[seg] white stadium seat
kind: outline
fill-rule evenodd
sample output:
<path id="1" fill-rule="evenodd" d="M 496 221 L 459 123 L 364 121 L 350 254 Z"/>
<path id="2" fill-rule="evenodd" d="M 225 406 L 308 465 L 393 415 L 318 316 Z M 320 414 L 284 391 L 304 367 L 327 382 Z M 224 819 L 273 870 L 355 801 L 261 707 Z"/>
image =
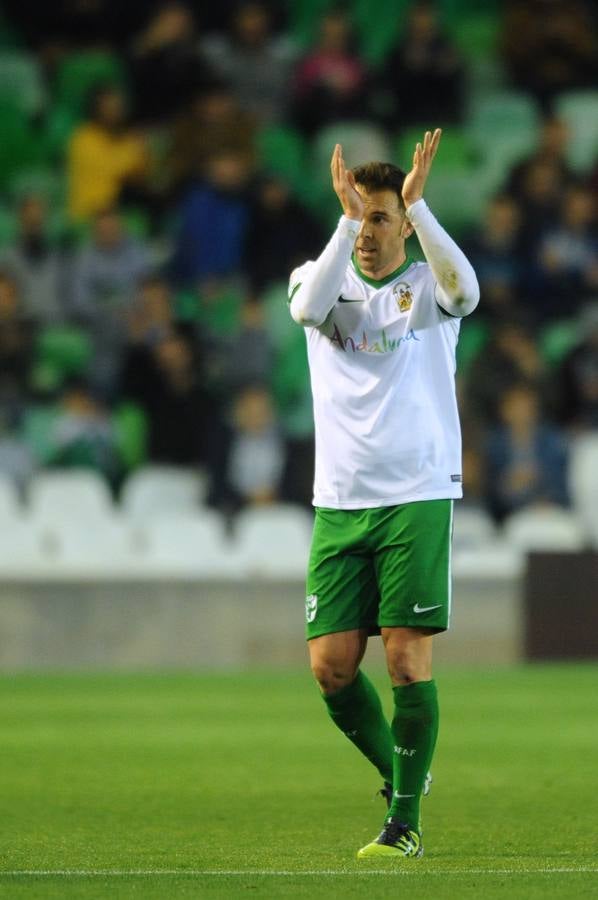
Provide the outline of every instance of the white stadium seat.
<path id="1" fill-rule="evenodd" d="M 579 551 L 585 548 L 586 542 L 582 526 L 574 514 L 564 509 L 554 506 L 534 507 L 511 514 L 504 523 L 504 537 L 511 546 L 524 552 L 537 551 Z"/>
<path id="2" fill-rule="evenodd" d="M 239 514 L 235 528 L 235 540 L 241 565 L 248 576 L 279 578 L 284 579 L 285 577 L 304 578 L 306 573 L 313 525 L 313 516 L 301 507 L 281 504 L 267 507 L 258 507 L 246 509 Z"/>
<path id="3" fill-rule="evenodd" d="M 21 505 L 19 499 L 18 492 L 13 481 L 3 476 L 0 476 L 0 522 L 4 523 L 5 520 L 10 520 L 19 514 L 21 510 Z"/>
<path id="4" fill-rule="evenodd" d="M 223 518 L 215 511 L 204 509 L 193 513 L 180 513 L 176 515 L 148 519 L 140 529 L 144 544 L 145 573 L 152 577 L 177 577 L 234 579 L 240 575 L 236 554 L 226 537 Z"/>
<path id="5" fill-rule="evenodd" d="M 206 488 L 206 479 L 201 470 L 167 466 L 146 466 L 131 474 L 123 486 L 121 498 L 121 506 L 125 515 L 130 519 L 143 520 L 149 516 L 188 514 L 197 510 L 205 498 Z"/>
<path id="6" fill-rule="evenodd" d="M 87 520 L 58 520 L 52 524 L 47 524 L 43 531 L 43 539 L 51 553 L 52 568 L 51 573 L 55 578 L 106 580 L 129 577 L 144 578 L 146 569 L 146 562 L 142 554 L 140 541 L 135 530 L 116 513 Z"/>
<path id="7" fill-rule="evenodd" d="M 490 544 L 496 539 L 496 529 L 493 521 L 490 516 L 483 508 L 468 506 L 457 500 L 454 504 L 453 521 L 453 552 L 464 550 L 473 549 Z"/>
<path id="8" fill-rule="evenodd" d="M 583 525 L 589 541 L 594 547 L 598 549 L 598 432 L 580 435 L 570 443 L 568 475 L 569 479 L 569 489 L 573 506 Z"/>
<path id="9" fill-rule="evenodd" d="M 53 470 L 38 473 L 32 478 L 28 492 L 28 506 L 31 516 L 39 523 L 52 523 L 58 520 L 76 522 L 80 520 L 89 521 L 109 515 L 113 508 L 110 490 L 102 476 L 92 470 L 83 469 Z"/>

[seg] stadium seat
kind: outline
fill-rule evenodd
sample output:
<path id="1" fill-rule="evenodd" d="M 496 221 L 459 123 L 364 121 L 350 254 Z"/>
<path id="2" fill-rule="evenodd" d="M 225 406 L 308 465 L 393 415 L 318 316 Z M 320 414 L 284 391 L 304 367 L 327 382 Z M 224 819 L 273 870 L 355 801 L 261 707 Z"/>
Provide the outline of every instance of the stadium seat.
<path id="1" fill-rule="evenodd" d="M 595 163 L 598 156 L 598 90 L 578 90 L 562 93 L 557 99 L 555 105 L 555 113 L 566 122 L 570 130 L 570 138 L 568 144 L 567 155 L 570 166 L 576 171 L 582 173 L 588 172 Z"/>
<path id="2" fill-rule="evenodd" d="M 468 506 L 460 502 L 455 502 L 453 520 L 453 550 L 455 551 L 479 548 L 489 544 L 496 540 L 496 528 L 490 516 L 483 508 Z"/>
<path id="3" fill-rule="evenodd" d="M 542 356 L 549 366 L 557 366 L 566 355 L 580 339 L 580 333 L 579 322 L 575 319 L 566 319 L 553 322 L 542 329 L 538 338 L 538 345 Z"/>
<path id="4" fill-rule="evenodd" d="M 4 536 L 6 524 L 12 519 L 19 515 L 21 511 L 21 506 L 17 490 L 13 481 L 5 476 L 0 476 L 0 523 L 2 523 L 2 533 Z"/>
<path id="5" fill-rule="evenodd" d="M 51 576 L 53 563 L 51 550 L 44 539 L 43 530 L 40 524 L 25 515 L 16 515 L 7 522 L 3 522 L 2 539 L 0 543 L 0 579 L 21 580 L 28 580 L 42 578 L 46 579 Z"/>
<path id="6" fill-rule="evenodd" d="M 142 521 L 148 518 L 186 516 L 198 510 L 206 495 L 207 481 L 203 473 L 198 469 L 190 469 L 181 467 L 149 465 L 141 468 L 130 475 L 124 484 L 121 494 L 121 507 L 125 516 L 130 520 Z"/>
<path id="7" fill-rule="evenodd" d="M 58 69 L 55 86 L 55 101 L 58 107 L 65 107 L 69 109 L 76 115 L 80 115 L 84 110 L 88 96 L 93 87 L 101 83 L 114 83 L 125 86 L 125 78 L 123 66 L 119 58 L 111 53 L 96 50 L 76 52 L 66 57 Z"/>
<path id="8" fill-rule="evenodd" d="M 426 186 L 426 197 L 431 209 L 452 236 L 458 237 L 481 221 L 486 206 L 488 190 L 484 177 L 480 178 L 481 173 L 467 167 L 461 169 L 432 171 L 429 182 Z"/>
<path id="9" fill-rule="evenodd" d="M 479 163 L 484 173 L 487 192 L 499 188 L 509 167 L 534 150 L 537 143 L 539 122 L 539 113 L 532 99 L 524 93 L 511 90 L 476 96 L 474 95 L 466 126 L 467 131 Z"/>
<path id="10" fill-rule="evenodd" d="M 372 159 L 385 160 L 391 160 L 391 149 L 385 133 L 379 128 L 369 122 L 345 121 L 326 126 L 320 130 L 313 139 L 312 148 L 313 166 L 315 171 L 324 179 L 328 187 L 330 179 L 330 160 L 336 142 L 342 144 L 344 160 L 349 168 Z"/>
<path id="11" fill-rule="evenodd" d="M 13 50 L 2 50 L 0 54 L 0 102 L 8 99 L 12 102 L 16 102 L 21 110 L 28 116 L 32 116 L 41 112 L 44 107 L 46 100 L 44 85 L 38 62 L 33 55 Z"/>
<path id="12" fill-rule="evenodd" d="M 91 360 L 92 354 L 92 346 L 90 337 L 86 332 L 76 326 L 58 325 L 45 328 L 38 336 L 35 347 L 35 366 L 50 367 L 56 374 L 60 383 L 67 377 L 83 374 Z"/>
<path id="13" fill-rule="evenodd" d="M 510 515 L 505 522 L 503 528 L 504 536 L 508 544 L 524 552 L 537 551 L 579 551 L 585 548 L 586 541 L 581 523 L 572 512 L 555 506 L 526 508 Z"/>
<path id="14" fill-rule="evenodd" d="M 304 578 L 309 554 L 312 529 L 312 516 L 303 508 L 282 504 L 273 506 L 249 508 L 240 513 L 235 524 L 235 538 L 236 550 L 243 569 L 249 577 L 253 576 L 271 578 Z"/>
<path id="15" fill-rule="evenodd" d="M 305 177 L 307 148 L 304 138 L 297 130 L 289 126 L 273 125 L 268 125 L 258 131 L 256 138 L 256 151 L 257 159 L 260 169 L 265 171 L 275 173 L 283 177 L 288 183 L 297 188 L 301 187 Z"/>
<path id="16" fill-rule="evenodd" d="M 142 553 L 142 542 L 135 530 L 115 513 L 98 516 L 68 520 L 57 518 L 54 522 L 47 521 L 43 528 L 42 539 L 49 553 L 51 565 L 48 571 L 50 576 L 58 578 L 92 579 L 97 580 L 133 577 L 138 579 L 145 577 L 146 560 Z"/>
<path id="17" fill-rule="evenodd" d="M 455 170 L 458 172 L 467 169 L 471 170 L 476 154 L 469 135 L 465 129 L 453 127 L 448 127 L 443 129 L 439 151 L 434 161 L 434 172 L 444 171 L 451 172 Z M 413 127 L 402 131 L 397 142 L 396 150 L 397 164 L 407 172 L 411 167 L 413 155 L 416 144 L 422 140 L 424 129 L 420 127 Z"/>
<path id="18" fill-rule="evenodd" d="M 355 29 L 361 56 L 374 67 L 381 65 L 390 51 L 399 39 L 409 6 L 410 0 L 377 0 L 374 14 L 371 0 L 352 0 L 352 19 Z"/>
<path id="19" fill-rule="evenodd" d="M 223 517 L 213 510 L 203 509 L 197 512 L 180 511 L 175 515 L 166 515 L 146 520 L 139 529 L 144 543 L 145 573 L 151 577 L 180 578 L 205 578 L 234 579 L 243 575 L 237 556 L 226 537 Z"/>
<path id="20" fill-rule="evenodd" d="M 568 474 L 569 488 L 573 506 L 583 525 L 588 538 L 593 547 L 598 549 L 598 432 L 592 432 L 580 435 L 571 441 L 569 453 L 569 467 Z"/>
<path id="21" fill-rule="evenodd" d="M 29 513 L 32 519 L 44 526 L 48 523 L 52 524 L 58 521 L 93 523 L 110 515 L 113 510 L 112 498 L 107 483 L 99 473 L 88 469 L 72 469 L 68 470 L 51 470 L 38 473 L 32 478 L 27 494 Z"/>
<path id="22" fill-rule="evenodd" d="M 2 138 L 0 142 L 0 187 L 5 190 L 13 178 L 22 168 L 37 166 L 43 159 L 43 143 L 26 115 L 18 107 L 14 102 L 0 100 L 0 120 L 2 124 Z"/>
<path id="23" fill-rule="evenodd" d="M 453 551 L 451 566 L 453 578 L 473 580 L 478 580 L 483 583 L 489 579 L 503 581 L 512 581 L 521 577 L 523 573 L 525 564 L 525 554 L 523 550 L 510 544 L 502 539 L 497 539 L 482 546 L 474 547 L 457 548 Z"/>
<path id="24" fill-rule="evenodd" d="M 148 427 L 147 416 L 142 407 L 132 402 L 124 402 L 119 404 L 114 411 L 112 421 L 118 453 L 124 467 L 128 470 L 137 469 L 146 462 L 147 454 Z"/>

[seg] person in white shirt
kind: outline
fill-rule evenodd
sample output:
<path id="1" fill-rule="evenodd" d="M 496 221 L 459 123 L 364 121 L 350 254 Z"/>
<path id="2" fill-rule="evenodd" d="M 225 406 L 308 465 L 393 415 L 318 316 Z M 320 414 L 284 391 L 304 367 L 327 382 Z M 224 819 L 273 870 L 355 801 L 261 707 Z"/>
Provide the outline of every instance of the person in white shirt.
<path id="1" fill-rule="evenodd" d="M 437 221 L 423 199 L 423 190 L 442 135 L 438 128 L 415 147 L 412 169 L 407 175 L 390 163 L 372 162 L 347 170 L 340 144 L 335 147 L 331 162 L 332 182 L 343 211 L 337 229 L 317 260 L 307 262 L 292 273 L 288 290 L 292 318 L 305 328 L 314 408 L 316 447 L 314 495 L 315 523 L 307 580 L 306 616 L 311 665 L 333 721 L 381 773 L 389 809 L 381 835 L 358 852 L 358 857 L 387 856 L 415 859 L 423 854 L 419 799 L 430 787 L 429 769 L 438 731 L 438 701 L 432 673 L 432 639 L 449 626 L 451 591 L 450 554 L 453 500 L 462 496 L 461 439 L 454 380 L 456 347 L 461 317 L 473 312 L 479 300 L 478 279 L 462 252 Z M 376 690 L 359 668 L 369 635 L 382 633 L 396 707 L 391 724 L 386 721 Z M 405 241 L 415 230 L 427 262 L 414 262 L 406 257 Z"/>

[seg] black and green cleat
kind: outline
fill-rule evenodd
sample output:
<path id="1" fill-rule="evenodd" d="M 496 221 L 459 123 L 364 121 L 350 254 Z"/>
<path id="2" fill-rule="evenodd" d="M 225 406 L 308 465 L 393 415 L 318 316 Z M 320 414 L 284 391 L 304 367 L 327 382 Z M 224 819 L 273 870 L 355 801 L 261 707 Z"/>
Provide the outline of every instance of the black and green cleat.
<path id="1" fill-rule="evenodd" d="M 357 854 L 357 859 L 378 858 L 382 857 L 413 858 L 420 858 L 423 854 L 423 846 L 421 834 L 404 824 L 390 818 L 385 822 L 383 830 L 377 838 L 359 850 Z"/>

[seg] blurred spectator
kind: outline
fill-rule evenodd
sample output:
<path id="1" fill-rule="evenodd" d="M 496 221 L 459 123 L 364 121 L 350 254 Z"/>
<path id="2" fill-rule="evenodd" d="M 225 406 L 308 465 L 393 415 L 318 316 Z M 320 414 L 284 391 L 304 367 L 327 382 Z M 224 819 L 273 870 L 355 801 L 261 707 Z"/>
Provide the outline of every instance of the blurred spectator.
<path id="1" fill-rule="evenodd" d="M 320 223 L 295 199 L 287 183 L 277 176 L 265 176 L 258 186 L 251 212 L 251 225 L 246 244 L 246 267 L 253 289 L 259 292 L 273 282 L 279 280 L 287 280 L 290 272 L 307 258 L 315 258 L 325 242 L 325 237 Z"/>
<path id="2" fill-rule="evenodd" d="M 39 323 L 55 323 L 65 316 L 65 297 L 67 261 L 63 252 L 49 240 L 47 229 L 47 204 L 42 196 L 30 193 L 21 200 L 18 210 L 18 233 L 15 241 L 4 248 L 0 255 L 0 265 L 11 273 L 17 283 L 24 314 Z"/>
<path id="3" fill-rule="evenodd" d="M 122 370 L 120 376 L 120 390 L 125 396 L 145 403 L 147 396 L 151 396 L 155 389 L 154 382 L 156 378 L 154 352 L 155 348 L 162 340 L 175 334 L 177 329 L 173 314 L 173 306 L 170 289 L 167 281 L 158 275 L 147 275 L 140 280 L 138 292 L 127 316 L 127 341 L 123 351 Z"/>
<path id="4" fill-rule="evenodd" d="M 10 273 L 0 270 L 0 408 L 16 416 L 21 410 L 26 398 L 28 380 L 33 354 L 34 327 L 30 319 L 25 317 L 16 281 Z"/>
<path id="5" fill-rule="evenodd" d="M 204 178 L 207 161 L 218 155 L 232 152 L 246 160 L 249 167 L 254 163 L 254 148 L 255 128 L 253 120 L 240 106 L 230 88 L 220 83 L 213 83 L 204 90 L 194 95 L 187 109 L 182 112 L 174 125 L 171 146 L 166 163 L 168 170 L 168 180 L 171 191 L 186 185 L 188 181 Z"/>
<path id="6" fill-rule="evenodd" d="M 258 384 L 245 386 L 235 398 L 233 409 L 233 423 L 226 475 L 230 503 L 236 508 L 246 505 L 260 505 L 273 502 L 277 499 L 285 460 L 284 445 L 276 422 L 272 397 L 268 389 Z"/>
<path id="7" fill-rule="evenodd" d="M 241 3 L 235 8 L 228 34 L 210 34 L 201 43 L 203 55 L 215 73 L 230 85 L 242 109 L 262 124 L 281 120 L 285 114 L 288 98 L 289 73 L 296 54 L 291 43 L 285 36 L 275 36 L 272 32 L 271 12 L 264 3 L 249 0 Z"/>
<path id="8" fill-rule="evenodd" d="M 539 135 L 538 144 L 533 153 L 513 166 L 506 179 L 505 188 L 506 192 L 519 196 L 524 192 L 529 172 L 536 162 L 546 162 L 558 169 L 558 184 L 564 187 L 573 180 L 573 174 L 568 165 L 567 160 L 568 145 L 571 138 L 569 129 L 565 121 L 554 115 L 544 118 Z"/>
<path id="9" fill-rule="evenodd" d="M 22 495 L 35 469 L 35 461 L 30 449 L 21 437 L 19 431 L 19 423 L 18 418 L 0 407 L 0 478 L 10 480 Z"/>
<path id="10" fill-rule="evenodd" d="M 479 314 L 493 318 L 508 317 L 521 306 L 520 288 L 523 274 L 523 263 L 520 246 L 521 213 L 518 205 L 513 198 L 505 194 L 499 194 L 491 199 L 486 208 L 482 225 L 463 240 L 463 248 L 476 272 L 485 302 Z"/>
<path id="11" fill-rule="evenodd" d="M 595 86 L 596 81 L 598 52 L 595 7 L 585 0 L 508 0 L 503 19 L 502 50 L 513 84 L 534 94 L 543 108 L 549 112 L 554 96 L 565 90 Z"/>
<path id="12" fill-rule="evenodd" d="M 429 128 L 432 124 L 456 123 L 462 121 L 463 109 L 464 68 L 458 49 L 442 30 L 437 4 L 428 0 L 412 3 L 407 15 L 405 34 L 396 48 L 387 58 L 380 74 L 381 92 L 385 97 L 388 113 L 385 117 L 392 127 L 423 123 Z"/>
<path id="13" fill-rule="evenodd" d="M 581 340 L 566 356 L 558 369 L 555 380 L 554 391 L 557 397 L 557 409 L 558 419 L 562 424 L 575 429 L 598 429 L 598 304 L 594 303 L 586 308 L 580 316 L 580 330 Z"/>
<path id="14" fill-rule="evenodd" d="M 118 450 L 116 436 L 109 413 L 99 399 L 84 381 L 75 380 L 66 385 L 60 400 L 60 411 L 56 418 L 50 438 L 51 449 L 49 463 L 61 467 L 89 467 L 99 472 L 115 487 L 123 473 L 122 464 Z"/>
<path id="15" fill-rule="evenodd" d="M 249 299 L 242 305 L 239 325 L 239 329 L 227 348 L 228 362 L 228 370 L 227 385 L 235 392 L 247 383 L 266 383 L 270 378 L 274 363 L 274 351 L 270 337 L 265 326 L 263 308 L 255 299 Z"/>
<path id="16" fill-rule="evenodd" d="M 206 165 L 206 177 L 204 182 L 192 187 L 182 199 L 179 212 L 180 224 L 173 262 L 173 272 L 177 281 L 184 285 L 192 285 L 204 278 L 237 274 L 241 270 L 249 216 L 249 207 L 247 194 L 250 171 L 247 161 L 244 156 L 233 150 L 210 157 Z"/>
<path id="17" fill-rule="evenodd" d="M 195 22 L 191 11 L 184 3 L 168 0 L 156 8 L 145 28 L 135 41 L 130 61 L 133 100 L 132 104 L 135 121 L 147 124 L 161 123 L 172 119 L 210 79 L 210 72 L 199 56 Z"/>
<path id="18" fill-rule="evenodd" d="M 138 283 L 150 268 L 149 252 L 141 242 L 126 233 L 119 213 L 114 210 L 107 210 L 96 216 L 91 242 L 81 247 L 74 261 L 73 312 L 78 321 L 88 329 L 94 345 L 94 359 L 93 374 L 95 386 L 106 391 L 110 394 L 115 388 L 125 334 L 125 322 L 134 300 Z"/>
<path id="19" fill-rule="evenodd" d="M 530 505 L 546 504 L 567 505 L 566 472 L 566 444 L 563 434 L 557 429 L 545 423 L 542 417 L 540 397 L 536 388 L 528 383 L 516 383 L 505 390 L 499 401 L 499 422 L 486 435 L 486 491 L 489 508 L 497 521 L 501 521 L 511 513 Z"/>
<path id="20" fill-rule="evenodd" d="M 525 314 L 520 312 L 519 316 L 495 323 L 489 339 L 469 368 L 463 388 L 463 398 L 467 415 L 480 423 L 497 423 L 500 398 L 512 385 L 524 381 L 540 388 L 543 384 L 546 376 L 544 364 Z"/>
<path id="21" fill-rule="evenodd" d="M 294 79 L 293 122 L 309 136 L 335 120 L 368 119 L 369 94 L 368 73 L 355 48 L 350 22 L 346 13 L 338 8 L 325 13 L 321 21 L 320 32 L 317 44 L 297 65 Z"/>
<path id="22" fill-rule="evenodd" d="M 559 213 L 564 185 L 560 178 L 560 166 L 553 160 L 537 159 L 528 166 L 521 180 L 521 191 L 515 196 L 522 210 L 522 236 L 521 253 L 527 255 L 533 254 L 537 242 L 547 230 L 552 227 L 555 220 Z"/>
<path id="23" fill-rule="evenodd" d="M 74 220 L 86 220 L 120 200 L 125 189 L 133 193 L 144 192 L 145 180 L 149 170 L 149 159 L 145 142 L 141 135 L 134 131 L 128 123 L 125 97 L 120 88 L 112 85 L 103 85 L 93 90 L 90 98 L 88 119 L 76 128 L 70 140 L 68 154 L 69 199 L 68 203 L 69 213 Z"/>
<path id="24" fill-rule="evenodd" d="M 537 315 L 539 319 L 555 318 L 574 315 L 582 304 L 598 293 L 598 233 L 594 198 L 585 185 L 579 184 L 568 189 L 563 197 L 561 214 L 551 229 L 547 230 L 538 246 L 534 281 L 537 294 Z"/>

